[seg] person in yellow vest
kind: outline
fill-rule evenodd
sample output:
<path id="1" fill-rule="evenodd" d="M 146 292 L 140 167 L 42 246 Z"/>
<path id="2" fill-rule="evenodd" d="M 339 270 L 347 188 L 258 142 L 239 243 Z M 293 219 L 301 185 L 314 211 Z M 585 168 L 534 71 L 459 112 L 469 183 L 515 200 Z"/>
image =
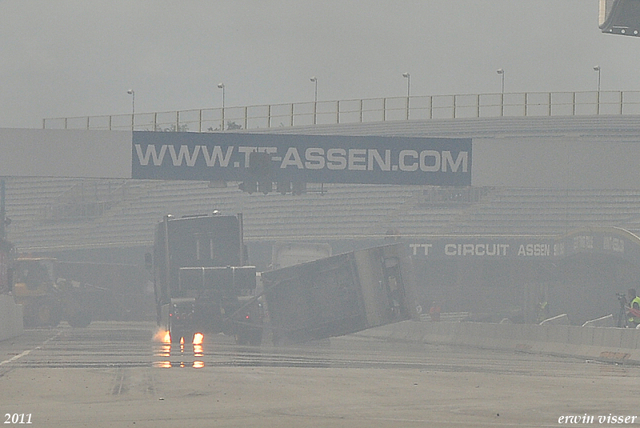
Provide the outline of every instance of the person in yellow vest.
<path id="1" fill-rule="evenodd" d="M 627 294 L 628 296 L 628 306 L 627 310 L 628 318 L 628 326 L 635 328 L 640 324 L 640 297 L 637 296 L 635 289 L 629 289 Z"/>
<path id="2" fill-rule="evenodd" d="M 548 302 L 541 296 L 537 305 L 536 311 L 537 323 L 540 323 L 545 320 L 549 318 L 550 309 L 549 306 Z"/>

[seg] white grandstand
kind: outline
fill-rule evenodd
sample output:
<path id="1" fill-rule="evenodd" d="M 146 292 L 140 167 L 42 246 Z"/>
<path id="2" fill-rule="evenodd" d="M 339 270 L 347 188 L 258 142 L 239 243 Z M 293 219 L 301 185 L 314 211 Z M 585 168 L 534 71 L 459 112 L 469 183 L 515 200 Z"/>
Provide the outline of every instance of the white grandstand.
<path id="1" fill-rule="evenodd" d="M 403 236 L 465 235 L 556 235 L 581 226 L 616 226 L 632 230 L 640 229 L 640 190 L 600 191 L 574 190 L 489 188 L 473 189 L 449 189 L 425 186 L 342 185 L 323 185 L 324 193 L 314 191 L 301 196 L 259 193 L 250 195 L 239 191 L 235 185 L 225 188 L 210 188 L 208 182 L 185 182 L 12 178 L 6 181 L 7 213 L 12 222 L 8 229 L 10 239 L 23 251 L 56 251 L 74 249 L 132 247 L 148 246 L 152 243 L 154 226 L 167 213 L 178 215 L 210 212 L 216 209 L 228 213 L 243 212 L 245 217 L 245 235 L 248 241 L 350 240 L 383 238 L 388 231 L 395 230 Z"/>

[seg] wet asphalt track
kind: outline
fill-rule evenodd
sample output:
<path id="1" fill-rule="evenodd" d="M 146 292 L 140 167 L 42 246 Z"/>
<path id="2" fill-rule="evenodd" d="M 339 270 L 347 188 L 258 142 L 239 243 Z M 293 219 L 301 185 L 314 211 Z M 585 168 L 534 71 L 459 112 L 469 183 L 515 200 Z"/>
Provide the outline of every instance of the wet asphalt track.
<path id="1" fill-rule="evenodd" d="M 525 427 L 558 426 L 559 417 L 567 415 L 595 416 L 593 425 L 608 426 L 598 423 L 598 415 L 640 416 L 640 368 L 605 364 L 575 359 L 444 346 L 384 342 L 357 337 L 342 337 L 299 346 L 275 348 L 267 344 L 259 348 L 236 346 L 230 338 L 219 335 L 205 338 L 202 345 L 173 345 L 154 340 L 155 326 L 148 323 L 95 323 L 85 329 L 72 329 L 65 324 L 56 329 L 27 330 L 21 338 L 0 342 L 0 412 L 5 426 L 26 425 L 37 427 L 395 427 L 473 427 L 502 426 Z M 10 423 L 14 414 L 30 416 L 31 424 Z"/>

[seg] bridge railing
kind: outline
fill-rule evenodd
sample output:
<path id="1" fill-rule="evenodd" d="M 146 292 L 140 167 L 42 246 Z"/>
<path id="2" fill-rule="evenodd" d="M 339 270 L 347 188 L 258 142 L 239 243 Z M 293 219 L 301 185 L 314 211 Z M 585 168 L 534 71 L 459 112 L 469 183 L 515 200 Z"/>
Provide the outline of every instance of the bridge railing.
<path id="1" fill-rule="evenodd" d="M 541 92 L 446 95 L 378 98 L 312 102 L 185 110 L 178 111 L 43 119 L 43 129 L 69 129 L 114 130 L 214 132 L 233 130 L 347 123 L 364 123 L 411 120 L 514 117 L 611 115 L 640 115 L 640 91 L 588 91 L 584 92 Z"/>

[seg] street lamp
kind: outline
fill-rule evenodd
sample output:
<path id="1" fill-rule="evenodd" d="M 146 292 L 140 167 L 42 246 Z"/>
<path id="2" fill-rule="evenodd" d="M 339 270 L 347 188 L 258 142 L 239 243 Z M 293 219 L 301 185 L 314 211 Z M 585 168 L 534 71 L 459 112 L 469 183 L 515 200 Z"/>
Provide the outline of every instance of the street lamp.
<path id="1" fill-rule="evenodd" d="M 132 130 L 134 130 L 134 126 L 135 108 L 135 91 L 132 89 L 130 89 L 126 92 L 132 96 L 132 117 L 131 122 Z"/>
<path id="2" fill-rule="evenodd" d="M 501 116 L 504 116 L 504 91 L 505 77 L 505 73 L 504 69 L 500 68 L 496 71 L 501 77 Z"/>
<path id="3" fill-rule="evenodd" d="M 601 69 L 599 65 L 593 66 L 593 70 L 597 72 L 597 84 L 596 103 L 596 114 L 599 114 L 600 97 L 601 81 Z"/>
<path id="4" fill-rule="evenodd" d="M 497 70 L 497 74 L 501 75 L 501 93 L 504 93 L 505 75 L 505 73 L 504 69 L 500 68 Z"/>
<path id="5" fill-rule="evenodd" d="M 402 74 L 403 77 L 407 79 L 407 92 L 406 111 L 406 120 L 409 120 L 410 102 L 410 73 L 406 72 Z"/>
<path id="6" fill-rule="evenodd" d="M 313 116 L 313 124 L 315 125 L 317 122 L 317 95 L 318 81 L 316 76 L 312 76 L 310 79 L 311 82 L 314 82 L 315 89 L 314 90 L 314 97 Z"/>
<path id="7" fill-rule="evenodd" d="M 222 102 L 221 121 L 221 130 L 224 131 L 224 121 L 225 101 L 225 85 L 222 83 L 220 83 L 216 86 L 222 90 Z"/>

